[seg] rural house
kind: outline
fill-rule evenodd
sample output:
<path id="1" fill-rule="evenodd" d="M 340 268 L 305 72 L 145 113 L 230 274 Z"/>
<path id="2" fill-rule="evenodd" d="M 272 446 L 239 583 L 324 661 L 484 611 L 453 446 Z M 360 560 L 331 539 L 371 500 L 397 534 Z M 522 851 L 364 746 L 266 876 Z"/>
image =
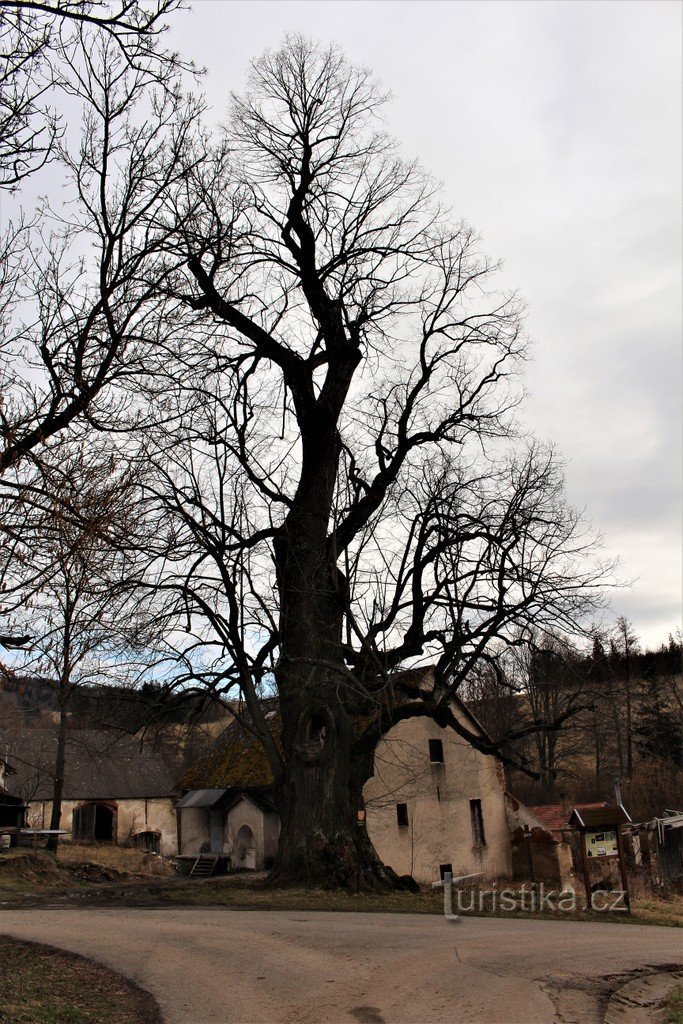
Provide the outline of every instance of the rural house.
<path id="1" fill-rule="evenodd" d="M 133 845 L 148 851 L 170 856 L 177 852 L 175 793 L 171 778 L 160 756 L 133 736 L 103 730 L 71 729 L 68 734 L 62 808 L 61 827 L 72 832 L 72 841 L 93 842 L 110 842 L 122 845 Z M 27 804 L 26 827 L 41 829 L 50 828 L 57 729 L 27 726 L 0 733 L 1 747 L 11 753 L 11 763 L 15 771 L 11 790 Z"/>
<path id="2" fill-rule="evenodd" d="M 415 718 L 399 722 L 381 739 L 375 752 L 375 773 L 363 787 L 368 833 L 381 859 L 400 875 L 410 874 L 420 883 L 429 884 L 451 869 L 455 874 L 480 872 L 490 878 L 509 875 L 511 868 L 502 765 L 498 758 L 480 753 L 451 729 L 444 729 L 428 718 Z M 189 860 L 203 854 L 225 857 L 233 868 L 267 869 L 276 852 L 280 822 L 272 798 L 273 778 L 263 748 L 237 718 L 204 756 L 177 783 L 183 794 L 177 805 L 180 855 Z M 454 711 L 469 729 L 483 736 L 483 730 L 461 702 L 454 701 Z M 276 705 L 274 701 L 267 714 L 277 723 Z"/>

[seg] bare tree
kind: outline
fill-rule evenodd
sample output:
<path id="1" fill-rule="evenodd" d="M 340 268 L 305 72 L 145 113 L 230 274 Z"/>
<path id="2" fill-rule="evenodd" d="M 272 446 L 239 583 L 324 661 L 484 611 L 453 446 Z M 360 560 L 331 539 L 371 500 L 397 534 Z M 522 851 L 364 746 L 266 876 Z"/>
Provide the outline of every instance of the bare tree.
<path id="1" fill-rule="evenodd" d="M 42 558 L 46 569 L 41 587 L 27 600 L 23 614 L 31 623 L 37 637 L 23 655 L 20 667 L 38 674 L 52 686 L 57 702 L 58 725 L 53 778 L 53 793 L 50 829 L 60 829 L 69 715 L 77 688 L 111 679 L 121 686 L 135 679 L 151 649 L 151 635 L 143 618 L 129 598 L 130 540 L 135 528 L 134 482 L 128 473 L 116 471 L 112 465 L 78 459 L 73 460 L 60 480 L 52 509 L 48 509 L 42 529 L 35 532 L 34 558 Z M 47 848 L 57 850 L 57 836 L 50 836 Z M 65 514 L 65 506 L 77 510 L 77 516 Z M 29 590 L 33 581 L 29 575 Z"/>
<path id="2" fill-rule="evenodd" d="M 164 234 L 175 228 L 167 287 L 176 296 L 174 345 L 167 344 L 166 386 L 157 373 L 148 392 L 160 426 L 140 440 L 140 457 L 157 475 L 146 491 L 158 536 L 145 586 L 169 596 L 168 607 L 191 635 L 181 652 L 188 678 L 202 676 L 225 691 L 238 686 L 273 770 L 283 828 L 273 880 L 354 884 L 359 870 L 367 884 L 385 884 L 388 877 L 355 822 L 378 739 L 399 720 L 423 714 L 453 728 L 486 753 L 499 749 L 457 723 L 450 698 L 493 648 L 535 629 L 577 630 L 585 610 L 595 604 L 605 568 L 590 559 L 593 540 L 563 497 L 561 475 L 551 450 L 515 439 L 512 415 L 520 394 L 516 379 L 525 349 L 520 302 L 496 290 L 495 270 L 473 231 L 440 208 L 434 186 L 417 164 L 404 162 L 376 119 L 383 97 L 368 71 L 352 67 L 335 47 L 324 51 L 297 37 L 253 63 L 248 93 L 234 102 L 226 140 L 184 176 L 159 216 Z M 281 734 L 259 700 L 263 687 L 275 684 L 279 698 Z M 400 670 L 432 663 L 434 672 Z"/>
<path id="3" fill-rule="evenodd" d="M 148 276 L 149 258 L 162 242 L 160 233 L 149 233 L 148 215 L 183 169 L 179 154 L 189 152 L 185 137 L 198 108 L 194 99 L 181 97 L 176 65 L 168 63 L 153 73 L 133 62 L 119 38 L 80 26 L 75 30 L 81 42 L 76 54 L 62 53 L 63 81 L 83 110 L 83 132 L 75 151 L 60 145 L 58 151 L 72 202 L 68 208 L 43 206 L 38 224 L 10 227 L 5 235 L 0 292 L 0 504 L 2 508 L 3 560 L 0 564 L 5 610 L 12 607 L 12 596 L 7 589 L 7 573 L 18 558 L 30 559 L 32 519 L 44 520 L 44 477 L 62 474 L 62 447 L 84 445 L 87 434 L 121 432 L 130 420 L 141 417 L 143 405 L 132 403 L 124 384 L 143 369 L 148 374 L 162 354 L 161 333 L 163 298 L 160 279 Z M 5 646 L 21 646 L 27 639 L 3 630 Z"/>
<path id="4" fill-rule="evenodd" d="M 61 119 L 54 104 L 65 84 L 63 62 L 72 60 L 84 37 L 80 30 L 87 25 L 114 42 L 129 65 L 153 74 L 163 74 L 163 65 L 177 62 L 177 57 L 158 48 L 158 40 L 164 29 L 164 19 L 179 6 L 178 0 L 156 0 L 148 5 L 134 0 L 117 0 L 111 3 L 92 0 L 0 0 L 0 43 L 3 67 L 0 73 L 0 189 L 15 190 L 22 181 L 54 156 L 57 143 L 62 133 Z"/>

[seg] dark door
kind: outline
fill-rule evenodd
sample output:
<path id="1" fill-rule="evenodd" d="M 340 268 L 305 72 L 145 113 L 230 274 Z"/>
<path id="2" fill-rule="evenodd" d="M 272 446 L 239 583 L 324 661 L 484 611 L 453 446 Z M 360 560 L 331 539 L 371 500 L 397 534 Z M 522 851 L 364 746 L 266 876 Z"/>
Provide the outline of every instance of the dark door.
<path id="1" fill-rule="evenodd" d="M 95 805 L 90 804 L 75 809 L 73 812 L 72 823 L 72 837 L 73 841 L 88 842 L 94 842 L 95 838 L 95 818 L 96 810 Z"/>
<path id="2" fill-rule="evenodd" d="M 95 807 L 95 821 L 94 828 L 95 840 L 99 842 L 110 842 L 114 840 L 113 829 L 113 824 L 114 816 L 112 810 L 106 806 L 98 803 Z"/>
<path id="3" fill-rule="evenodd" d="M 210 852 L 213 854 L 219 854 L 223 852 L 223 812 L 219 810 L 210 810 Z"/>

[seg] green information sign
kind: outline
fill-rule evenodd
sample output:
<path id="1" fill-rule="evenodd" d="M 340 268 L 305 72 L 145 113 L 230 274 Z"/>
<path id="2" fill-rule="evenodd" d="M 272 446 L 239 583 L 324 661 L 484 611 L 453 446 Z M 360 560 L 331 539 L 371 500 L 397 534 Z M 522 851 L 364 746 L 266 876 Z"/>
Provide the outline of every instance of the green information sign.
<path id="1" fill-rule="evenodd" d="M 616 830 L 611 829 L 593 830 L 588 829 L 584 833 L 584 840 L 586 856 L 592 859 L 600 858 L 619 857 L 618 843 Z"/>

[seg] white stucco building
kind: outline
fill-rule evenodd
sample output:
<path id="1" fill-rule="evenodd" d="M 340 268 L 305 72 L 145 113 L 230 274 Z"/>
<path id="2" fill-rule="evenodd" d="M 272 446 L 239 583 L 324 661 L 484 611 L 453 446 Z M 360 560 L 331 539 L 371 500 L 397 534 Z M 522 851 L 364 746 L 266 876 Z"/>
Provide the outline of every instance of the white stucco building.
<path id="1" fill-rule="evenodd" d="M 418 883 L 429 884 L 449 869 L 455 874 L 482 873 L 487 879 L 511 875 L 511 857 L 502 765 L 496 757 L 481 753 L 452 729 L 441 728 L 429 718 L 413 718 L 397 723 L 379 742 L 375 752 L 374 773 L 363 788 L 368 834 L 382 860 L 400 875 L 411 875 Z M 276 853 L 280 822 L 272 798 L 272 776 L 265 754 L 250 732 L 235 719 L 205 757 L 196 763 L 177 784 L 184 794 L 177 804 L 179 853 L 188 859 L 203 854 L 225 857 L 233 868 L 268 869 Z M 483 736 L 483 730 L 461 702 L 455 701 L 452 709 L 470 732 Z"/>

